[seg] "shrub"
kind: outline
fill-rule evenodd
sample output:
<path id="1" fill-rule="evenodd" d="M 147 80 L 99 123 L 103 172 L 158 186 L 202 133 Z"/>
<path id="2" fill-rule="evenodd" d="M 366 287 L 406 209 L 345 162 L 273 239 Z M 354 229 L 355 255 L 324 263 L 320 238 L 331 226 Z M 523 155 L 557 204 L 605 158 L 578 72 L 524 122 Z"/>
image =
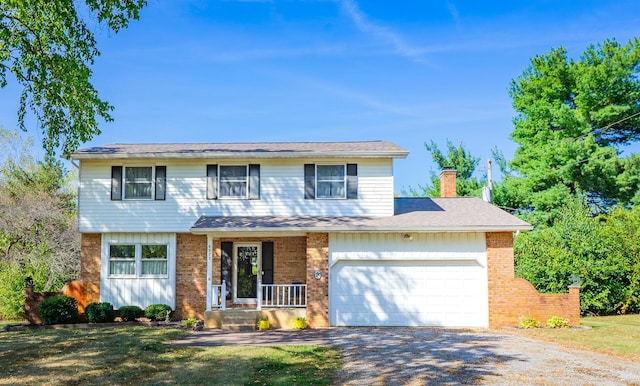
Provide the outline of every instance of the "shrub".
<path id="1" fill-rule="evenodd" d="M 154 321 L 159 320 L 166 320 L 172 310 L 168 305 L 164 304 L 150 304 L 145 310 L 144 316 L 149 319 Z"/>
<path id="2" fill-rule="evenodd" d="M 300 330 L 308 328 L 307 327 L 306 317 L 297 317 L 293 319 L 293 325 L 294 329 Z"/>
<path id="3" fill-rule="evenodd" d="M 138 318 L 144 316 L 144 312 L 140 307 L 136 306 L 123 306 L 119 308 L 119 313 L 122 320 L 126 322 L 130 321 L 134 321 Z"/>
<path id="4" fill-rule="evenodd" d="M 115 312 L 111 303 L 105 302 L 99 303 L 89 303 L 85 309 L 85 315 L 89 323 L 107 323 L 115 321 Z"/>
<path id="5" fill-rule="evenodd" d="M 188 318 L 190 319 L 183 320 L 182 325 L 186 328 L 191 328 L 195 326 L 198 322 L 198 320 L 194 318 Z"/>
<path id="6" fill-rule="evenodd" d="M 264 317 L 258 320 L 257 325 L 258 330 L 262 331 L 267 330 L 269 330 L 270 326 L 270 324 L 268 318 Z"/>
<path id="7" fill-rule="evenodd" d="M 525 316 L 521 317 L 520 318 L 518 327 L 526 329 L 537 328 L 540 326 L 540 322 L 536 319 L 530 316 L 524 317 Z"/>
<path id="8" fill-rule="evenodd" d="M 553 316 L 547 320 L 546 323 L 546 328 L 568 328 L 569 326 L 569 320 L 558 316 Z"/>
<path id="9" fill-rule="evenodd" d="M 78 304 L 75 299 L 67 296 L 54 296 L 41 302 L 39 306 L 39 315 L 44 324 L 60 324 L 73 323 L 77 322 L 79 318 L 78 311 Z"/>

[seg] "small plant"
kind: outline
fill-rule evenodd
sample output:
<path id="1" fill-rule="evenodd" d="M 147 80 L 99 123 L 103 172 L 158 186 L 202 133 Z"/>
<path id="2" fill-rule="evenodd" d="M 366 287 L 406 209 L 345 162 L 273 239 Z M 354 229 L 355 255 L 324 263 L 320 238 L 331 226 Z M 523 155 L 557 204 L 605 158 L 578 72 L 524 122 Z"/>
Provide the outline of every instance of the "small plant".
<path id="1" fill-rule="evenodd" d="M 119 308 L 119 312 L 121 319 L 125 322 L 134 321 L 138 318 L 144 316 L 144 312 L 140 307 L 136 306 L 123 306 Z"/>
<path id="2" fill-rule="evenodd" d="M 558 316 L 553 316 L 547 320 L 546 323 L 546 328 L 568 328 L 569 326 L 569 320 Z"/>
<path id="3" fill-rule="evenodd" d="M 115 312 L 113 307 L 111 303 L 105 302 L 99 303 L 89 303 L 85 309 L 85 315 L 89 323 L 107 323 L 115 321 Z"/>
<path id="4" fill-rule="evenodd" d="M 305 317 L 297 317 L 293 319 L 293 325 L 294 329 L 299 330 L 306 329 L 307 327 L 307 322 Z"/>
<path id="5" fill-rule="evenodd" d="M 39 306 L 39 315 L 44 324 L 60 324 L 75 323 L 79 320 L 78 307 L 78 303 L 74 298 L 66 296 L 54 296 L 41 302 Z"/>
<path id="6" fill-rule="evenodd" d="M 267 330 L 270 328 L 270 324 L 268 318 L 260 318 L 257 324 L 258 330 L 263 331 L 263 330 Z"/>
<path id="7" fill-rule="evenodd" d="M 190 318 L 182 321 L 182 326 L 186 328 L 191 328 L 195 326 L 198 322 L 199 321 L 195 318 Z"/>
<path id="8" fill-rule="evenodd" d="M 171 307 L 165 304 L 151 304 L 145 309 L 144 316 L 149 319 L 153 321 L 159 321 L 166 320 L 172 311 Z"/>
<path id="9" fill-rule="evenodd" d="M 529 316 L 525 317 L 524 316 L 519 318 L 519 328 L 528 329 L 537 328 L 540 326 L 540 322 L 536 319 L 533 317 Z"/>

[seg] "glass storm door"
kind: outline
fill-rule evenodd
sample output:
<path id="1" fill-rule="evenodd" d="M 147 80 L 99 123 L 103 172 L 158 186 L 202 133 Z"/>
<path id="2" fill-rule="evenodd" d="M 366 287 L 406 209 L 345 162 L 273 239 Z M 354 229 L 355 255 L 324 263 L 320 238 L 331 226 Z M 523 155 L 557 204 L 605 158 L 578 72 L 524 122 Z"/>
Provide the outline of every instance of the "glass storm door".
<path id="1" fill-rule="evenodd" d="M 234 297 L 234 303 L 255 303 L 257 300 L 257 290 L 259 282 L 260 262 L 260 243 L 236 243 L 234 246 Z"/>

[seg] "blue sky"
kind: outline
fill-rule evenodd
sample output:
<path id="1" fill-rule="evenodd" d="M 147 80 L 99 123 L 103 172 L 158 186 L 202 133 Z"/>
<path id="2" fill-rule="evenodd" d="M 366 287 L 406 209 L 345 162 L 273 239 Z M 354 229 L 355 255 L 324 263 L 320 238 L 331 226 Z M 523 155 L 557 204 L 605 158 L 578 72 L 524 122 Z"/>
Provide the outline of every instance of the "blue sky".
<path id="1" fill-rule="evenodd" d="M 94 24 L 101 56 L 95 62 L 93 80 L 102 97 L 115 106 L 115 122 L 101 125 L 103 133 L 85 146 L 113 143 L 164 142 L 320 141 L 389 140 L 411 151 L 408 159 L 395 161 L 395 191 L 425 183 L 434 166 L 423 143 L 434 139 L 443 150 L 447 139 L 464 145 L 484 163 L 496 145 L 510 159 L 516 146 L 509 138 L 514 114 L 507 91 L 510 81 L 526 69 L 530 58 L 562 45 L 573 55 L 577 56 L 589 45 L 612 37 L 624 43 L 640 33 L 640 15 L 636 1 L 416 1 L 246 1 L 150 0 L 140 19 L 116 35 Z M 0 91 L 0 127 L 15 129 L 19 90 L 13 84 Z M 42 138 L 33 121 L 29 134 L 38 142 Z"/>

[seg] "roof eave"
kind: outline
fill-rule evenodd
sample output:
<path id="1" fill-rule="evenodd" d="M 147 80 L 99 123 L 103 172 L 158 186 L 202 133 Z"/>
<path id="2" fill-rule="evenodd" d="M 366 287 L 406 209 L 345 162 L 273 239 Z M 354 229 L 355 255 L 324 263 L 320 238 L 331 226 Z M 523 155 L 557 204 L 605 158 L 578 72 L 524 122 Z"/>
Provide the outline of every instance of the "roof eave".
<path id="1" fill-rule="evenodd" d="M 497 226 L 489 225 L 487 226 L 454 226 L 432 227 L 391 227 L 359 226 L 338 226 L 304 227 L 253 227 L 231 228 L 227 227 L 213 228 L 191 228 L 191 233 L 196 234 L 221 233 L 232 233 L 242 232 L 246 233 L 259 232 L 263 233 L 272 232 L 325 232 L 329 233 L 334 232 L 360 232 L 379 233 L 418 232 L 428 233 L 447 232 L 505 232 L 528 231 L 533 229 L 532 225 L 509 226 Z"/>

